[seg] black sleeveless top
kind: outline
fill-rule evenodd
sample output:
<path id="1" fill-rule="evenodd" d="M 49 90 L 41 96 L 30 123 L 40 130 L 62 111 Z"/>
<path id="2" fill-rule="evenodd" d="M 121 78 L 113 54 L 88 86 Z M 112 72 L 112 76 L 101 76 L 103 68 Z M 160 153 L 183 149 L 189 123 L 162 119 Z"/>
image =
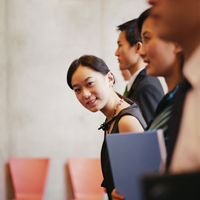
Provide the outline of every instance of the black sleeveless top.
<path id="1" fill-rule="evenodd" d="M 102 171 L 104 179 L 101 185 L 101 186 L 106 188 L 109 200 L 112 200 L 111 195 L 112 190 L 115 188 L 114 186 L 111 168 L 110 166 L 110 162 L 109 160 L 107 147 L 106 140 L 106 132 L 105 130 L 103 145 L 102 143 L 101 156 L 101 163 Z M 122 116 L 127 115 L 131 115 L 137 118 L 144 129 L 146 128 L 146 123 L 137 105 L 135 103 L 130 106 L 120 111 L 115 120 L 115 121 L 114 125 L 110 134 L 114 134 L 119 133 L 118 124 L 118 123 Z"/>

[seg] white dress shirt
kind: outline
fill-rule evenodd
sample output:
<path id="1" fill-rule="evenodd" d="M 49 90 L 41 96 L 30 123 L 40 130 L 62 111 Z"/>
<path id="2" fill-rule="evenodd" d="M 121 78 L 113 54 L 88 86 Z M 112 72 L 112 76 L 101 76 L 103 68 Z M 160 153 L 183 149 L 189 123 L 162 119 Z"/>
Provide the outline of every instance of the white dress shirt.
<path id="1" fill-rule="evenodd" d="M 130 79 L 127 85 L 127 91 L 130 91 L 132 85 L 138 75 L 144 68 L 141 68 L 133 74 Z"/>
<path id="2" fill-rule="evenodd" d="M 192 86 L 192 88 L 186 95 L 186 97 L 183 110 L 183 114 L 180 126 L 179 133 L 174 151 L 170 168 L 171 173 L 178 173 L 197 170 L 200 170 L 200 45 L 189 59 L 185 65 L 183 69 L 184 76 L 185 76 Z"/>

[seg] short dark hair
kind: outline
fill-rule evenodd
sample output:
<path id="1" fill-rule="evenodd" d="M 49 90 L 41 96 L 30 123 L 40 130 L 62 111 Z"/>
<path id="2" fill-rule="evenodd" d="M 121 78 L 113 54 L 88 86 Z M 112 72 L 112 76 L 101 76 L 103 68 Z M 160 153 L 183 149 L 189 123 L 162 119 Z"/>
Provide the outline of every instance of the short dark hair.
<path id="1" fill-rule="evenodd" d="M 136 23 L 137 19 L 132 19 L 134 20 L 131 20 L 118 26 L 117 25 L 117 30 L 122 31 L 126 31 L 126 38 L 130 45 L 132 46 L 134 45 L 138 42 L 142 42 L 140 35 L 139 35 L 137 30 L 136 29 Z"/>
<path id="2" fill-rule="evenodd" d="M 71 80 L 74 73 L 80 65 L 88 67 L 92 69 L 105 75 L 110 71 L 108 67 L 104 61 L 102 59 L 92 55 L 84 55 L 79 58 L 73 61 L 70 66 L 67 73 L 67 82 L 70 88 L 73 89 L 71 84 Z"/>
<path id="3" fill-rule="evenodd" d="M 136 23 L 138 34 L 141 35 L 142 27 L 144 22 L 150 15 L 150 8 L 141 13 L 137 20 L 137 23 Z"/>

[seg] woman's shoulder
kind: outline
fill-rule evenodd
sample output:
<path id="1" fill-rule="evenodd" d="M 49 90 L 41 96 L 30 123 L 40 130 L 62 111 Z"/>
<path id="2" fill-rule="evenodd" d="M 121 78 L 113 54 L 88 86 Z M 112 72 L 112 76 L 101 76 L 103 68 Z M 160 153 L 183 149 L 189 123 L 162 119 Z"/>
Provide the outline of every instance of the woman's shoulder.
<path id="1" fill-rule="evenodd" d="M 144 128 L 140 122 L 140 121 L 137 117 L 130 115 L 126 115 L 122 117 L 121 117 L 118 123 L 118 128 L 120 133 L 129 132 L 140 132 L 144 131 Z"/>
<path id="2" fill-rule="evenodd" d="M 130 120 L 138 120 L 143 127 L 144 128 L 146 127 L 146 123 L 141 113 L 139 108 L 136 103 L 133 103 L 133 104 L 125 108 L 120 111 L 117 117 L 117 121 L 122 121 L 120 122 L 126 123 L 127 120 L 127 123 L 130 123 Z M 130 117 L 134 117 L 136 119 L 131 119 Z M 122 119 L 124 120 L 121 120 Z"/>
<path id="3" fill-rule="evenodd" d="M 119 113 L 118 115 L 122 115 L 130 113 L 130 114 L 133 113 L 131 114 L 136 114 L 139 110 L 139 108 L 136 103 L 132 103 L 134 104 L 128 106 L 128 107 L 123 108 Z"/>

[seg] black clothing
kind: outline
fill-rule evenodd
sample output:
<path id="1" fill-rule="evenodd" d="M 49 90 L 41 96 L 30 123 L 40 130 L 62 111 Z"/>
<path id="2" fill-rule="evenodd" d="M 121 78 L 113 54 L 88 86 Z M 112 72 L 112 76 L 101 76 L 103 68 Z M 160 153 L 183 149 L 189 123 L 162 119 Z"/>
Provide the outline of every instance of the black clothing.
<path id="1" fill-rule="evenodd" d="M 169 126 L 166 134 L 168 134 L 170 138 L 168 152 L 166 164 L 167 171 L 170 165 L 172 156 L 176 142 L 179 130 L 180 124 L 182 118 L 182 114 L 185 98 L 186 94 L 191 88 L 191 86 L 189 82 L 185 79 L 183 79 L 183 80 L 180 84 L 179 88 L 176 94 L 175 95 L 174 107 L 171 118 L 170 118 L 169 122 Z"/>
<path id="2" fill-rule="evenodd" d="M 137 103 L 141 110 L 143 116 L 147 124 L 153 119 L 155 111 L 158 105 L 158 104 L 164 96 L 164 92 L 161 84 L 158 78 L 156 77 L 152 77 L 147 75 L 146 70 L 147 69 L 143 69 L 137 76 L 126 96 L 128 98 Z"/>
<path id="3" fill-rule="evenodd" d="M 104 141 L 102 146 L 101 155 L 101 164 L 104 180 L 101 186 L 106 188 L 109 199 L 109 200 L 113 199 L 111 197 L 111 193 L 114 188 L 115 188 L 114 186 L 112 174 L 110 164 L 106 142 L 106 130 L 105 132 Z M 137 118 L 144 129 L 146 127 L 146 123 L 142 116 L 142 115 L 137 105 L 135 103 L 130 106 L 120 111 L 116 118 L 114 125 L 110 134 L 112 134 L 119 133 L 118 124 L 118 123 L 122 116 L 127 115 L 131 115 Z"/>
<path id="4" fill-rule="evenodd" d="M 147 130 L 153 130 L 162 129 L 164 133 L 165 144 L 166 146 L 167 151 L 168 151 L 168 147 L 170 138 L 169 139 L 169 134 L 167 131 L 167 130 L 169 126 L 169 121 L 172 115 L 173 109 L 174 109 L 174 105 L 175 95 L 178 90 L 179 86 L 178 84 L 172 91 L 166 94 L 158 105 L 158 106 L 155 113 L 154 118 L 151 123 L 150 123 L 146 129 Z"/>

